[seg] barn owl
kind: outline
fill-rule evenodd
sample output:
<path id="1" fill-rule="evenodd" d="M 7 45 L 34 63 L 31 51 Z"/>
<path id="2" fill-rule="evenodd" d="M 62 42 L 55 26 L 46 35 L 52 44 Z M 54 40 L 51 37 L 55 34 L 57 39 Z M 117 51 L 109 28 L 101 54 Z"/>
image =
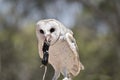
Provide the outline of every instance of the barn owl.
<path id="1" fill-rule="evenodd" d="M 36 27 L 36 34 L 38 42 L 38 47 L 40 58 L 44 59 L 43 58 L 43 52 L 42 48 L 45 40 L 46 41 L 48 42 L 50 46 L 48 52 L 49 52 L 49 56 L 48 63 L 51 64 L 55 71 L 54 70 L 54 75 L 52 79 L 53 80 L 57 80 L 59 77 L 61 73 L 64 77 L 64 79 L 62 80 L 72 80 L 72 78 L 78 75 L 80 71 L 84 69 L 84 67 L 80 61 L 79 56 L 77 50 L 77 45 L 75 40 L 73 36 L 73 32 L 69 29 L 64 26 L 63 24 L 58 21 L 54 19 L 44 19 L 46 20 L 41 20 L 37 22 Z"/>

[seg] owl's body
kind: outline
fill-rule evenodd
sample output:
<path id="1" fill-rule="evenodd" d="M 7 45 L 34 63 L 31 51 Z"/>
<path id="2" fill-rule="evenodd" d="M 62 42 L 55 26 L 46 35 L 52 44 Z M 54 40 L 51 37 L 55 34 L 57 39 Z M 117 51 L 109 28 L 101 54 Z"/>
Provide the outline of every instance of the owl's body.
<path id="1" fill-rule="evenodd" d="M 77 75 L 78 75 L 79 71 L 84 69 L 84 67 L 81 63 L 79 59 L 79 56 L 77 52 L 77 47 L 76 42 L 73 36 L 73 32 L 65 27 L 61 23 L 56 20 L 52 19 L 48 19 L 46 20 L 42 20 L 37 23 L 36 33 L 37 35 L 38 40 L 38 44 L 39 54 L 42 59 L 43 57 L 43 53 L 42 49 L 44 41 L 44 40 L 48 40 L 50 42 L 49 53 L 49 58 L 48 62 L 52 65 L 55 71 L 54 76 L 52 80 L 57 80 L 60 75 L 61 72 L 63 76 L 69 80 L 71 80 L 71 78 Z"/>

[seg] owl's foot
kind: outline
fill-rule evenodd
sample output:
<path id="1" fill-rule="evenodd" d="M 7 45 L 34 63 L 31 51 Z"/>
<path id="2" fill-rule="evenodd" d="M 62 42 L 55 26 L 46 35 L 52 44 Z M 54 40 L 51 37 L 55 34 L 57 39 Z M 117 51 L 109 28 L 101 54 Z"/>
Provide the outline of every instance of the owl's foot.
<path id="1" fill-rule="evenodd" d="M 69 80 L 66 76 L 63 80 Z"/>
<path id="2" fill-rule="evenodd" d="M 73 79 L 69 78 L 66 77 L 62 80 L 71 80 Z"/>

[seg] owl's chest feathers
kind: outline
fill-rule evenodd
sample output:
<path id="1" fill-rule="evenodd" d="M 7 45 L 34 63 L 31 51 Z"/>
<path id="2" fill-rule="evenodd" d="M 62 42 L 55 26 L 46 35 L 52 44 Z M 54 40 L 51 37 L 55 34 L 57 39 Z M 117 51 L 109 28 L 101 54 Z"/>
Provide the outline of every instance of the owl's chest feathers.
<path id="1" fill-rule="evenodd" d="M 66 52 L 70 52 L 68 44 L 66 41 L 66 39 L 65 41 L 63 36 L 61 36 L 59 40 L 53 45 L 49 47 L 49 52 L 48 50 L 49 54 L 49 57 L 53 58 L 51 57 L 56 57 L 66 53 Z M 42 50 L 43 44 L 42 43 L 44 42 L 40 42 L 38 46 L 39 46 L 39 54 L 42 59 L 43 56 L 43 51 Z"/>

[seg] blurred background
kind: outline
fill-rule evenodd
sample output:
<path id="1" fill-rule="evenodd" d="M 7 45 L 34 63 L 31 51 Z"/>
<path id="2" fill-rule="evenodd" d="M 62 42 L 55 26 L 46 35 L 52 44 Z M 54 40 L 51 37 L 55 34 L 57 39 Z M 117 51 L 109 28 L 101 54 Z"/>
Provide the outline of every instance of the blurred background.
<path id="1" fill-rule="evenodd" d="M 40 68 L 41 63 L 41 59 L 39 57 L 37 46 L 37 41 L 35 31 L 35 25 L 38 20 L 50 18 L 54 18 L 58 20 L 64 24 L 67 27 L 73 30 L 79 49 L 80 58 L 85 67 L 85 70 L 81 72 L 78 76 L 73 79 L 76 80 L 120 80 L 120 0 L 0 0 L 0 80 L 42 80 L 42 78 L 44 71 L 44 67 Z M 54 71 L 50 64 L 48 68 L 48 69 L 46 77 L 46 80 L 51 80 L 53 76 Z M 64 77 L 62 76 L 61 76 L 59 80 L 60 80 Z"/>

